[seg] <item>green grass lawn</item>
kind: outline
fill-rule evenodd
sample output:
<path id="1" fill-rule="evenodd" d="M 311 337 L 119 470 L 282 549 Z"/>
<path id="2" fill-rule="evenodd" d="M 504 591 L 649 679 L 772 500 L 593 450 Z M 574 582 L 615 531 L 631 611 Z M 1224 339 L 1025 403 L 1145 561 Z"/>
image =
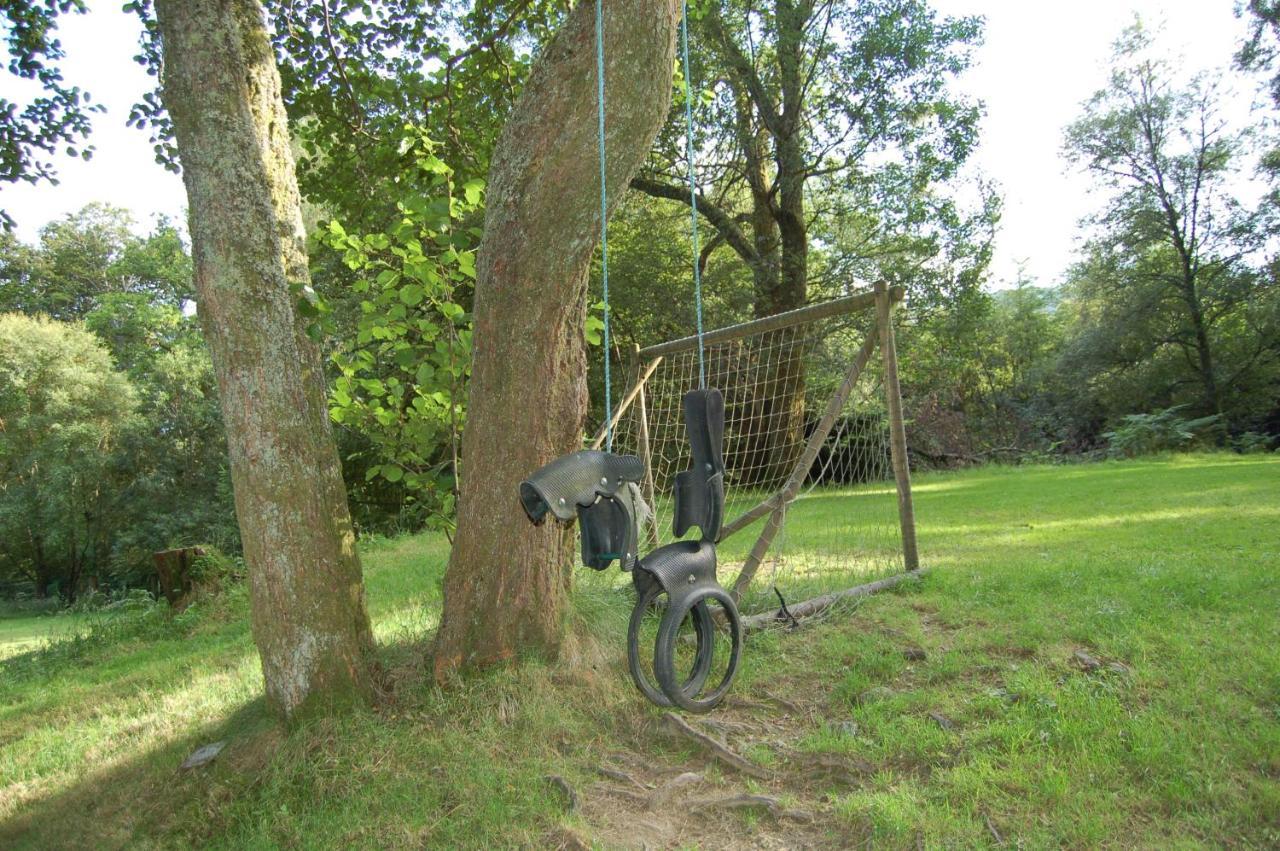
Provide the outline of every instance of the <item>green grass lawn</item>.
<path id="1" fill-rule="evenodd" d="M 0 614 L 0 660 L 38 649 L 50 641 L 67 637 L 77 632 L 82 627 L 82 619 L 67 615 L 10 615 Z"/>
<path id="2" fill-rule="evenodd" d="M 661 712 L 644 704 L 628 683 L 621 659 L 628 600 L 598 575 L 582 583 L 574 641 L 559 665 L 532 662 L 441 690 L 430 684 L 424 646 L 436 622 L 445 542 L 425 535 L 364 548 L 368 594 L 387 674 L 387 693 L 378 707 L 285 733 L 266 715 L 242 590 L 199 605 L 172 624 L 10 660 L 0 671 L 0 847 L 553 847 L 667 845 L 676 847 L 859 846 L 1278 847 L 1280 836 L 1280 456 L 1203 455 L 1068 467 L 993 468 L 918 477 L 916 491 L 924 580 L 790 633 L 766 633 L 749 639 L 736 701 L 711 716 L 709 730 L 769 772 L 762 780 L 711 765 L 686 740 L 662 736 Z M 702 777 L 675 809 L 648 812 L 598 773 L 600 763 L 624 767 L 639 785 L 655 786 L 684 770 Z M 789 545 L 828 535 L 849 519 L 852 496 L 825 494 L 788 530 Z M 810 817 L 795 822 L 755 810 L 690 812 L 697 801 L 740 792 L 768 794 Z M 177 766 L 196 746 L 226 739 L 224 754 L 207 768 L 178 773 Z M 39 635 L 44 619 L 0 620 L 0 648 Z M 579 795 L 575 810 L 548 776 L 563 778 Z M 1078 653 L 1101 664 L 1086 671 Z"/>

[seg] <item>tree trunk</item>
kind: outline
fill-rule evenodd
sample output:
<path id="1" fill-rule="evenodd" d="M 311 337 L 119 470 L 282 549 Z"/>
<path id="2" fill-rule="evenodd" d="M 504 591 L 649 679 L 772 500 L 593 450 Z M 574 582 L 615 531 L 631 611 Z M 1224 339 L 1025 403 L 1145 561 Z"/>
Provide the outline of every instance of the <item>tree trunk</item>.
<path id="1" fill-rule="evenodd" d="M 808 239 L 803 190 L 807 176 L 803 135 L 803 48 L 806 11 L 794 7 L 790 0 L 779 0 L 776 9 L 779 78 L 782 97 L 782 111 L 774 141 L 779 202 L 771 208 L 781 247 L 781 269 L 771 288 L 762 292 L 757 288 L 755 311 L 757 317 L 769 316 L 804 306 L 807 295 L 807 261 Z M 768 412 L 762 423 L 766 461 L 761 468 L 762 484 L 784 481 L 804 442 L 805 402 L 805 355 L 797 328 L 786 331 L 774 353 L 779 363 L 768 366 L 771 379 L 766 390 Z"/>
<path id="2" fill-rule="evenodd" d="M 81 563 L 78 546 L 78 537 L 75 533 L 74 522 L 71 527 L 69 543 L 67 545 L 67 567 L 62 579 L 59 589 L 63 601 L 68 604 L 74 603 L 78 594 L 78 586 L 81 574 Z"/>
<path id="3" fill-rule="evenodd" d="M 1202 306 L 1200 301 L 1197 283 L 1192 276 L 1189 266 L 1184 273 L 1184 293 L 1194 333 L 1199 377 L 1203 388 L 1205 408 L 1211 413 L 1218 415 L 1219 419 L 1215 431 L 1219 445 L 1225 444 L 1229 431 L 1229 425 L 1226 421 L 1220 388 L 1216 377 L 1211 347 Z"/>
<path id="4" fill-rule="evenodd" d="M 806 63 L 804 52 L 805 28 L 809 13 L 806 3 L 797 8 L 790 0 L 778 0 L 775 16 L 778 32 L 777 41 L 779 76 L 782 98 L 781 128 L 775 141 L 779 194 L 777 216 L 782 248 L 782 267 L 778 290 L 770 298 L 771 313 L 782 312 L 804 306 L 807 294 L 807 262 L 808 242 L 804 195 L 807 170 L 803 115 L 803 76 Z"/>
<path id="5" fill-rule="evenodd" d="M 53 567 L 47 563 L 44 550 L 43 539 L 37 535 L 31 535 L 32 540 L 34 560 L 34 580 L 37 596 L 42 599 L 46 599 L 49 595 L 49 588 L 54 578 Z"/>
<path id="6" fill-rule="evenodd" d="M 586 407 L 584 321 L 589 267 L 600 227 L 596 94 L 594 3 L 579 3 L 538 61 L 494 151 L 489 180 L 484 240 L 479 251 L 475 297 L 475 344 L 468 416 L 462 440 L 463 471 L 457 534 L 445 580 L 443 618 L 435 647 L 435 677 L 442 680 L 457 671 L 506 661 L 524 653 L 554 657 L 562 643 L 573 556 L 571 534 L 553 522 L 532 527 L 516 500 L 519 481 L 549 460 L 581 447 Z M 610 0 L 604 4 L 607 190 L 611 204 L 617 201 L 644 158 L 669 109 L 679 3 L 674 0 Z"/>
<path id="7" fill-rule="evenodd" d="M 738 145 L 743 155 L 746 175 L 751 197 L 750 223 L 754 248 L 759 262 L 752 264 L 755 318 L 771 315 L 766 308 L 771 293 L 778 289 L 780 277 L 780 241 L 775 207 L 772 201 L 770 180 L 766 165 L 770 157 L 769 135 L 763 124 L 757 125 L 754 105 L 746 91 L 736 85 L 735 90 L 736 133 Z"/>
<path id="8" fill-rule="evenodd" d="M 268 701 L 287 718 L 371 695 L 372 638 L 365 604 L 361 572 L 338 459 L 328 419 L 319 354 L 294 306 L 309 282 L 304 231 L 279 78 L 259 0 L 157 0 L 156 11 L 163 44 L 163 99 L 174 125 L 187 193 L 200 318 L 212 356 L 226 429 L 235 502 L 249 574 L 253 630 L 261 658 Z"/>

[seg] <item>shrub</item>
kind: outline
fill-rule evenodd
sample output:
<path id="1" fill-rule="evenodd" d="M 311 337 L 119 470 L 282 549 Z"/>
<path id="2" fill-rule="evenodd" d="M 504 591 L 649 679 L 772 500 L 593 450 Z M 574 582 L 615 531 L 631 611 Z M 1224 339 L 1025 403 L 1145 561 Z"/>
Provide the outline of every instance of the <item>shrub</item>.
<path id="1" fill-rule="evenodd" d="M 229 556 L 213 545 L 206 544 L 199 547 L 202 554 L 196 557 L 192 563 L 190 575 L 197 588 L 208 590 L 221 589 L 224 585 L 242 581 L 247 573 L 243 558 L 238 556 Z"/>
<path id="2" fill-rule="evenodd" d="M 1272 436 L 1251 431 L 1247 431 L 1234 437 L 1232 441 L 1232 448 L 1242 454 L 1253 454 L 1264 453 L 1272 451 L 1274 441 Z"/>
<path id="3" fill-rule="evenodd" d="M 1104 433 L 1103 437 L 1107 440 L 1109 454 L 1113 457 L 1129 458 L 1188 448 L 1198 437 L 1198 433 L 1218 423 L 1219 415 L 1213 415 L 1189 420 L 1178 414 L 1186 405 L 1179 405 L 1154 413 L 1126 415 L 1114 430 Z"/>

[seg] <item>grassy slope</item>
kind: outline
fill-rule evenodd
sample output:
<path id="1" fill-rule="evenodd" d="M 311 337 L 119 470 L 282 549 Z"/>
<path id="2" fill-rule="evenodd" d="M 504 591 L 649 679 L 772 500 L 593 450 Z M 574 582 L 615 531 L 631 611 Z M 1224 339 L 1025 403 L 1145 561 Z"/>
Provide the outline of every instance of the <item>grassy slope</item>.
<path id="1" fill-rule="evenodd" d="M 917 589 L 880 597 L 810 630 L 753 639 L 738 693 L 756 699 L 770 692 L 805 708 L 782 726 L 786 740 L 730 740 L 762 764 L 779 764 L 779 747 L 836 755 L 864 768 L 857 777 L 793 783 L 781 766 L 773 791 L 818 813 L 808 839 L 841 847 L 871 838 L 890 847 L 1022 840 L 1031 846 L 1280 844 L 1280 458 L 1200 456 L 1065 468 L 992 469 L 921 478 L 917 488 L 922 554 L 934 570 Z M 589 795 L 596 764 L 628 754 L 674 770 L 698 756 L 678 743 L 649 738 L 659 714 L 634 696 L 618 661 L 627 602 L 597 583 L 580 594 L 582 637 L 566 666 L 524 665 L 441 692 L 426 683 L 419 644 L 434 624 L 444 546 L 419 537 L 383 545 L 366 553 L 369 598 L 387 665 L 390 695 L 380 708 L 284 734 L 266 718 L 242 599 L 233 598 L 197 615 L 183 634 L 91 650 L 77 664 L 53 663 L 0 680 L 0 846 L 116 846 L 305 847 L 546 844 L 569 830 L 597 836 L 597 809 L 565 817 L 563 799 L 543 779 L 558 774 Z M 173 769 L 195 746 L 224 737 L 231 744 L 209 769 L 178 775 Z M 781 828 L 767 818 L 737 817 L 732 836 L 747 845 Z M 1071 660 L 1079 648 L 1124 668 L 1085 674 Z M 903 658 L 907 647 L 925 649 L 923 662 Z"/>

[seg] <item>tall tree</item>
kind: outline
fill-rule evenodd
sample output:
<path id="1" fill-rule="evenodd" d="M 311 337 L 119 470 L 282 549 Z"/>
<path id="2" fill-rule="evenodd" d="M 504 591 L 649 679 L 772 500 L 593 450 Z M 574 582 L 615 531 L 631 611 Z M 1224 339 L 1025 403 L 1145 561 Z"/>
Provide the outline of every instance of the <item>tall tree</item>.
<path id="1" fill-rule="evenodd" d="M 114 369 L 108 351 L 95 336 L 77 325 L 12 313 L 0 315 L 0 469 L 0 566 L 31 580 L 38 595 L 46 596 L 55 584 L 64 600 L 74 601 L 82 579 L 96 575 L 106 560 L 113 505 L 119 505 L 120 477 L 112 477 L 112 453 L 135 410 L 136 394 L 127 377 Z"/>
<path id="2" fill-rule="evenodd" d="M 370 694 L 372 637 L 365 605 L 361 570 L 327 411 L 319 354 L 295 305 L 309 290 L 304 230 L 279 79 L 262 4 L 256 0 L 161 0 L 155 6 L 163 52 L 163 101 L 173 125 L 188 198 L 199 311 L 217 375 L 244 553 L 249 572 L 254 636 L 261 656 L 268 700 L 289 719 L 305 711 Z"/>
<path id="3" fill-rule="evenodd" d="M 118 455 L 113 468 L 127 472 L 128 484 L 116 497 L 123 504 L 112 514 L 116 522 L 108 532 L 111 556 L 110 579 L 121 584 L 142 584 L 155 572 L 154 552 L 175 547 L 210 544 L 230 553 L 240 550 L 227 467 L 227 453 L 212 364 L 196 319 L 144 292 L 115 292 L 102 297 L 100 305 L 86 316 L 83 324 L 108 346 L 117 367 L 126 373 L 137 392 L 137 414 L 117 444 Z M 183 286 L 190 286 L 190 268 Z"/>
<path id="4" fill-rule="evenodd" d="M 456 250 L 471 250 L 484 211 L 474 203 L 461 210 L 456 199 L 476 195 L 499 130 L 526 77 L 534 48 L 546 38 L 569 6 L 566 0 L 445 0 L 428 4 L 413 0 L 266 0 L 308 226 L 319 224 L 321 237 L 389 239 L 392 245 L 364 252 L 377 263 L 379 250 L 393 261 L 412 231 L 411 246 L 439 244 L 426 233 L 437 227 L 441 207 L 458 221 L 448 227 Z M 418 438 L 408 454 L 388 450 L 385 423 L 350 414 L 342 400 L 334 419 L 355 518 L 363 528 L 415 528 L 423 522 L 448 525 L 452 520 L 454 470 L 451 463 L 462 416 L 447 415 L 448 430 L 409 428 Z M 369 324 L 384 318 L 386 312 L 367 313 L 361 276 L 369 264 L 351 257 L 350 245 L 335 245 L 340 252 L 312 252 L 311 273 L 327 339 L 344 354 L 367 347 Z M 171 122 L 156 91 L 134 106 L 131 122 L 151 130 L 158 161 L 175 163 Z M 139 60 L 153 74 L 161 70 L 158 36 L 151 0 L 128 3 L 145 25 Z M 369 388 L 396 386 L 410 353 L 401 349 L 398 364 L 381 357 L 359 369 Z M 411 309 L 414 335 L 457 338 L 457 327 L 470 321 Z M 457 287 L 456 305 L 471 307 L 470 280 Z M 467 380 L 458 375 L 448 394 L 460 405 Z M 406 419 L 418 419 L 410 396 L 401 396 Z M 451 408 L 437 399 L 434 386 L 425 400 L 434 408 Z M 434 471 L 426 477 L 401 469 L 405 459 L 419 472 Z M 394 298 L 398 294 L 378 284 L 378 290 Z M 381 328 L 375 342 L 389 344 Z"/>
<path id="5" fill-rule="evenodd" d="M 1094 219 L 1096 234 L 1080 273 L 1105 289 L 1122 294 L 1123 304 L 1112 301 L 1109 321 L 1129 319 L 1149 329 L 1140 337 L 1148 349 L 1169 345 L 1182 353 L 1200 388 L 1200 407 L 1205 414 L 1224 414 L 1223 389 L 1231 380 L 1216 357 L 1215 326 L 1229 321 L 1251 293 L 1242 264 L 1258 243 L 1258 236 L 1226 189 L 1243 147 L 1242 137 L 1232 131 L 1216 107 L 1220 93 L 1213 79 L 1203 74 L 1178 87 L 1173 69 L 1165 60 L 1153 56 L 1150 34 L 1137 21 L 1116 41 L 1110 82 L 1086 103 L 1083 115 L 1066 130 L 1065 154 L 1113 192 L 1107 208 Z"/>
<path id="6" fill-rule="evenodd" d="M 927 210 L 906 207 L 908 199 L 921 203 L 925 190 L 955 175 L 975 144 L 979 108 L 948 88 L 952 79 L 968 65 L 970 47 L 979 41 L 981 29 L 978 19 L 938 17 L 924 0 L 879 0 L 856 4 L 791 0 L 758 3 L 709 3 L 699 22 L 695 44 L 701 56 L 693 75 L 709 86 L 709 99 L 699 106 L 701 172 L 714 189 L 698 199 L 698 209 L 713 229 L 716 247 L 729 246 L 751 270 L 756 286 L 756 315 L 763 316 L 803 305 L 810 285 L 810 228 L 816 215 L 844 211 L 813 204 L 807 195 L 813 180 L 831 188 L 866 187 L 860 202 L 865 213 L 875 195 L 897 194 L 897 207 L 878 199 L 879 235 L 899 233 L 913 218 L 927 217 Z M 646 174 L 631 185 L 648 194 L 689 204 L 688 186 L 681 185 L 683 114 L 666 127 L 663 144 Z"/>
<path id="7" fill-rule="evenodd" d="M 148 301 L 178 307 L 190 295 L 191 263 L 180 235 L 171 223 L 161 220 L 150 235 L 141 238 L 132 233 L 134 222 L 126 210 L 93 202 L 78 211 L 43 226 L 37 246 L 22 245 L 12 234 L 0 237 L 0 310 L 12 310 L 29 314 L 42 313 L 61 320 L 81 319 L 100 304 L 109 293 L 132 293 L 145 296 Z"/>
<path id="8" fill-rule="evenodd" d="M 445 581 L 443 618 L 434 653 L 437 678 L 465 669 L 508 660 L 523 652 L 555 655 L 563 639 L 573 547 L 570 538 L 554 524 L 532 527 L 514 499 L 520 479 L 555 457 L 580 447 L 586 406 L 584 335 L 588 272 L 600 225 L 597 141 L 594 4 L 580 2 L 542 54 L 497 143 L 490 172 L 484 239 L 478 254 L 471 398 L 462 444 L 463 476 L 457 535 Z M 605 187 L 615 203 L 644 159 L 670 104 L 676 25 L 681 5 L 675 0 L 612 0 L 604 4 L 605 86 L 608 95 Z"/>

